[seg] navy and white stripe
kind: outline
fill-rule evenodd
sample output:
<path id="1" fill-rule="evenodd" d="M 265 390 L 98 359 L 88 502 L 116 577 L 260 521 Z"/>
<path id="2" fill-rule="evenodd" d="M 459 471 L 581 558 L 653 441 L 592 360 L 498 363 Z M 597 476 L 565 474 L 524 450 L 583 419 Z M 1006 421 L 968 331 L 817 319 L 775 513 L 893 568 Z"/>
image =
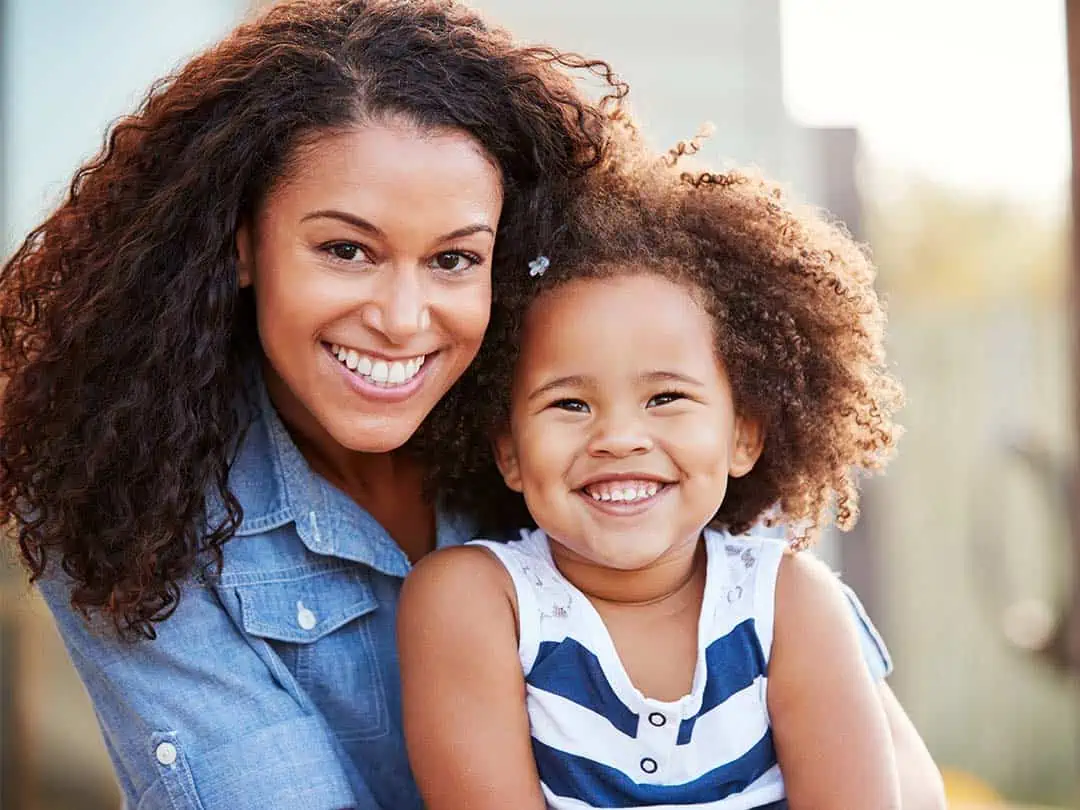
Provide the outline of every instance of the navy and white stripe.
<path id="1" fill-rule="evenodd" d="M 725 810 L 750 810 L 784 799 L 784 789 L 772 741 L 766 703 L 767 669 L 772 640 L 775 582 L 785 543 L 758 537 L 734 538 L 707 530 L 705 535 L 708 563 L 698 642 L 698 658 L 691 693 L 676 701 L 651 700 L 632 685 L 600 616 L 586 598 L 559 573 L 552 560 L 546 536 L 541 532 L 523 533 L 521 540 L 506 544 L 478 540 L 501 560 L 513 579 L 517 595 L 520 630 L 519 654 L 526 678 L 527 700 L 535 758 L 549 808 L 715 808 Z"/>

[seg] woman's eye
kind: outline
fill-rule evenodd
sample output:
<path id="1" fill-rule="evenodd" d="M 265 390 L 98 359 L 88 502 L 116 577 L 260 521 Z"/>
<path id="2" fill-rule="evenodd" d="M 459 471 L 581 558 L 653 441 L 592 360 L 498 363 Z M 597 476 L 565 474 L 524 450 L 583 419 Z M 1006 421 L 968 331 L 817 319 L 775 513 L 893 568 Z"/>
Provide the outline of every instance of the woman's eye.
<path id="1" fill-rule="evenodd" d="M 648 407 L 654 407 L 666 405 L 678 400 L 686 398 L 684 394 L 672 391 L 673 392 L 666 392 L 653 396 L 648 403 Z"/>
<path id="2" fill-rule="evenodd" d="M 359 258 L 365 258 L 365 254 L 362 248 L 357 244 L 345 242 L 327 244 L 323 249 L 336 259 L 347 262 L 352 262 Z"/>
<path id="3" fill-rule="evenodd" d="M 479 257 L 469 254 L 458 252 L 444 252 L 435 256 L 432 263 L 435 268 L 441 271 L 453 274 L 464 272 L 480 262 Z"/>
<path id="4" fill-rule="evenodd" d="M 587 404 L 584 401 L 576 399 L 563 399 L 552 403 L 551 407 L 562 410 L 578 413 L 588 413 L 589 409 Z"/>

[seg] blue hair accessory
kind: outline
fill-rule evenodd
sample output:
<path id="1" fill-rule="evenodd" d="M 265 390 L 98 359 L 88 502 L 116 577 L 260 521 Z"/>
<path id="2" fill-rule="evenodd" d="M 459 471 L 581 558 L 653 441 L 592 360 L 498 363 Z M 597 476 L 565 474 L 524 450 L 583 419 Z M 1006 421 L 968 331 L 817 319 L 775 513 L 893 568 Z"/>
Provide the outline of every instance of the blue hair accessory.
<path id="1" fill-rule="evenodd" d="M 547 255 L 541 254 L 534 259 L 528 262 L 529 273 L 530 277 L 536 278 L 542 276 L 549 269 L 551 262 Z M 549 240 L 549 249 L 567 230 L 569 226 L 565 223 L 557 228 Z"/>
<path id="2" fill-rule="evenodd" d="M 550 261 L 548 257 L 544 255 L 539 255 L 538 257 L 528 263 L 530 277 L 538 277 L 543 275 L 550 265 Z"/>

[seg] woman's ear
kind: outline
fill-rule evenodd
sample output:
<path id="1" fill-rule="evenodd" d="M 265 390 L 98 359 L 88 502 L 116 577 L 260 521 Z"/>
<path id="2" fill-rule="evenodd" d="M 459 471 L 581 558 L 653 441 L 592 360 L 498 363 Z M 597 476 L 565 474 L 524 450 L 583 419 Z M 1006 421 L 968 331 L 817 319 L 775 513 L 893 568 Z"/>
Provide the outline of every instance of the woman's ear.
<path id="1" fill-rule="evenodd" d="M 253 261 L 254 251 L 253 236 L 250 226 L 245 222 L 240 225 L 236 232 L 235 243 L 237 258 L 237 267 L 239 286 L 242 288 L 251 286 L 253 278 Z"/>
<path id="2" fill-rule="evenodd" d="M 518 461 L 512 436 L 509 431 L 503 431 L 493 440 L 493 444 L 496 463 L 502 475 L 507 486 L 512 490 L 521 493 L 523 489 Z"/>
<path id="3" fill-rule="evenodd" d="M 734 438 L 729 471 L 729 475 L 736 478 L 744 476 L 750 472 L 760 457 L 763 450 L 765 438 L 763 424 L 757 419 L 737 417 L 734 434 Z"/>

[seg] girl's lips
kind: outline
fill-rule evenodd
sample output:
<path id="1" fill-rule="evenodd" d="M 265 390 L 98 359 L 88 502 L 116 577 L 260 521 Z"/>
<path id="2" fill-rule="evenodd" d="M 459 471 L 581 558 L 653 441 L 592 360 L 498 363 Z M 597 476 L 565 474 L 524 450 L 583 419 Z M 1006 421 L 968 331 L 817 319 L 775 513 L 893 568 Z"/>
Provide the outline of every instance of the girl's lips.
<path id="1" fill-rule="evenodd" d="M 427 355 L 424 364 L 408 382 L 397 385 L 384 385 L 378 384 L 366 377 L 351 370 L 334 355 L 329 345 L 324 343 L 323 347 L 329 360 L 342 376 L 345 382 L 357 393 L 368 399 L 383 402 L 400 402 L 408 399 L 422 387 L 433 366 L 437 363 L 439 351 Z"/>
<path id="2" fill-rule="evenodd" d="M 651 509 L 663 499 L 674 486 L 674 484 L 662 483 L 654 494 L 632 500 L 599 500 L 590 495 L 584 488 L 575 491 L 588 505 L 607 516 L 618 517 L 626 517 L 639 515 Z"/>

